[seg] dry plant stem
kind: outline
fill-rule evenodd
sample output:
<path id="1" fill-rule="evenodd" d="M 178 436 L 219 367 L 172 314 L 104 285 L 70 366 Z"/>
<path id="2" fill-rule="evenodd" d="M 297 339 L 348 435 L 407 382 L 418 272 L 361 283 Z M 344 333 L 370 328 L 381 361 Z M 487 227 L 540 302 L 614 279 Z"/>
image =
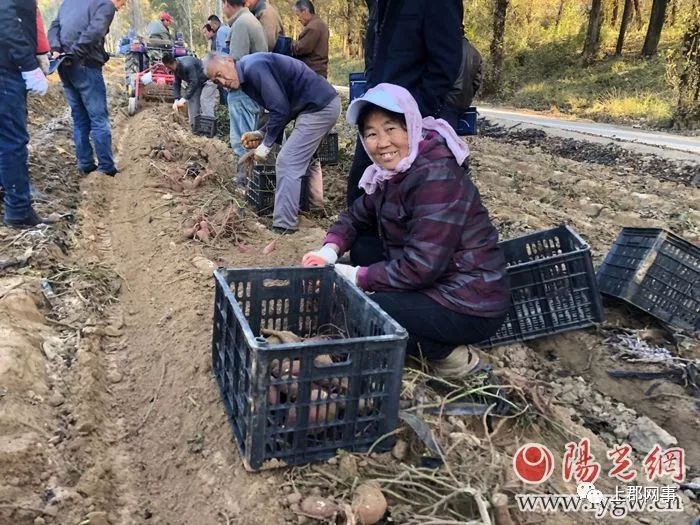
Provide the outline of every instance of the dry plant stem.
<path id="1" fill-rule="evenodd" d="M 167 362 L 165 358 L 164 354 L 161 354 L 161 359 L 163 364 L 161 376 L 157 387 L 154 394 L 153 399 L 146 413 L 141 421 L 130 433 L 132 435 L 136 435 L 146 423 L 158 399 L 159 394 L 163 384 L 166 373 L 167 367 Z"/>

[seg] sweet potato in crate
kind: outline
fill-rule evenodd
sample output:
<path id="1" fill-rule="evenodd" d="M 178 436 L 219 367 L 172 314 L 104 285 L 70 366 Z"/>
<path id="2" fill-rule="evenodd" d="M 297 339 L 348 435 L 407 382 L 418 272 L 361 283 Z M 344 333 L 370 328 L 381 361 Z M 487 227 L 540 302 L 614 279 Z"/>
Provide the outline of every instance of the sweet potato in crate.
<path id="1" fill-rule="evenodd" d="M 249 470 L 323 460 L 335 455 L 337 450 L 363 451 L 397 427 L 401 380 L 407 336 L 406 331 L 384 312 L 361 290 L 341 277 L 331 268 L 297 268 L 219 269 L 215 272 L 216 287 L 212 354 L 214 374 L 218 383 L 224 407 L 245 465 Z M 286 342 L 267 340 L 261 335 L 270 330 L 290 332 L 306 341 Z M 391 438 L 379 442 L 377 450 L 388 450 L 392 445 Z"/>
<path id="2" fill-rule="evenodd" d="M 501 242 L 500 246 L 504 250 L 511 284 L 511 306 L 504 323 L 494 337 L 482 342 L 479 346 L 492 346 L 533 339 L 544 336 L 587 327 L 602 321 L 604 317 L 601 298 L 598 289 L 589 246 L 576 232 L 566 225 L 538 232 Z"/>

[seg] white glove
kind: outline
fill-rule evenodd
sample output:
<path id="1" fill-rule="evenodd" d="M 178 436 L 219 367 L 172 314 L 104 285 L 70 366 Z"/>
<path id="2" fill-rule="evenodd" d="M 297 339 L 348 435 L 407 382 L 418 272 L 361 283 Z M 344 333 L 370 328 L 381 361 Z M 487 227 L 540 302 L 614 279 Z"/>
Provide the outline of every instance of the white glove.
<path id="1" fill-rule="evenodd" d="M 354 266 L 343 264 L 335 264 L 334 268 L 337 273 L 354 284 L 357 284 L 357 274 L 360 268 L 359 266 Z"/>
<path id="2" fill-rule="evenodd" d="M 270 151 L 270 147 L 266 146 L 265 145 L 261 143 L 254 151 L 254 157 L 256 161 L 260 162 L 264 161 L 267 157 Z"/>
<path id="3" fill-rule="evenodd" d="M 179 110 L 179 108 L 183 107 L 187 104 L 187 100 L 185 98 L 182 98 L 175 100 L 172 107 L 175 111 Z"/>
<path id="4" fill-rule="evenodd" d="M 309 252 L 303 256 L 302 263 L 305 266 L 318 266 L 331 265 L 337 263 L 338 255 L 334 249 L 330 245 L 326 244 L 319 250 Z"/>
<path id="5" fill-rule="evenodd" d="M 33 70 L 21 73 L 26 86 L 26 89 L 41 96 L 45 95 L 48 89 L 48 82 L 40 67 Z"/>
<path id="6" fill-rule="evenodd" d="M 48 75 L 49 73 L 50 66 L 48 54 L 41 54 L 36 56 L 40 68 L 44 74 L 44 75 Z"/>

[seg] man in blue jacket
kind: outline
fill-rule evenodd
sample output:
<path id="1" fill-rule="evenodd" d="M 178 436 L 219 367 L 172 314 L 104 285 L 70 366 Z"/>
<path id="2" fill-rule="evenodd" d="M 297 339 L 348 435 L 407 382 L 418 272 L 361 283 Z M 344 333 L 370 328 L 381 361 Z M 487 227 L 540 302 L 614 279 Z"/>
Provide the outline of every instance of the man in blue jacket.
<path id="1" fill-rule="evenodd" d="M 32 205 L 28 167 L 28 155 L 27 146 L 29 139 L 27 128 L 27 109 L 26 90 L 43 96 L 47 92 L 48 84 L 36 58 L 37 38 L 36 15 L 37 6 L 35 0 L 4 0 L 0 4 L 0 91 L 2 98 L 0 105 L 0 185 L 4 190 L 4 223 L 9 226 L 19 228 L 30 227 L 47 221 L 36 214 Z"/>
<path id="2" fill-rule="evenodd" d="M 273 230 L 279 233 L 294 233 L 297 229 L 302 177 L 308 174 L 311 206 L 321 206 L 323 199 L 322 175 L 320 165 L 311 161 L 324 136 L 333 128 L 340 114 L 341 106 L 339 97 L 331 85 L 302 62 L 288 56 L 274 53 L 255 53 L 234 61 L 231 57 L 210 53 L 204 59 L 204 69 L 208 77 L 217 84 L 231 90 L 241 90 L 262 107 L 269 111 L 269 119 L 262 130 L 245 133 L 242 138 L 243 142 L 259 142 L 254 154 L 255 159 L 261 162 L 266 159 L 273 144 L 281 140 L 286 125 L 295 120 L 294 129 L 282 146 L 276 160 L 276 188 L 273 218 Z"/>
<path id="3" fill-rule="evenodd" d="M 105 38 L 117 10 L 125 5 L 126 0 L 64 0 L 59 9 L 57 17 L 52 23 L 48 32 L 49 42 L 54 56 L 64 53 L 73 55 L 61 64 L 58 70 L 71 111 L 73 122 L 73 136 L 76 152 L 78 168 L 84 175 L 96 170 L 113 177 L 117 172 L 112 152 L 111 130 L 106 99 L 106 89 L 102 71 L 103 66 L 109 58 L 104 49 Z M 97 157 L 97 165 L 94 159 L 95 153 Z M 91 135 L 94 146 L 90 141 Z"/>
<path id="4" fill-rule="evenodd" d="M 423 117 L 431 116 L 444 118 L 455 128 L 458 115 L 448 113 L 444 101 L 458 76 L 462 54 L 462 29 L 463 7 L 461 0 L 366 0 L 369 9 L 365 45 L 365 61 L 367 85 L 368 89 L 384 82 L 400 85 L 408 90 L 416 100 Z M 357 187 L 364 170 L 372 163 L 358 139 L 348 182 L 347 193 L 348 206 L 364 192 Z"/>

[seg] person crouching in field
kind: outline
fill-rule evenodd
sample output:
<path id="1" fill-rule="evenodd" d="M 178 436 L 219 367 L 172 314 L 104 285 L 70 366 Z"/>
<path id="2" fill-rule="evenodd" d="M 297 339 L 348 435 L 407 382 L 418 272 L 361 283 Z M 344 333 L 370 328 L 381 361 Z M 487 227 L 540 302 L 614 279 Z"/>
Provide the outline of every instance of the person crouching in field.
<path id="1" fill-rule="evenodd" d="M 343 212 L 328 232 L 321 249 L 306 254 L 301 261 L 304 266 L 335 264 L 336 271 L 366 291 L 375 293 L 370 297 L 409 332 L 408 354 L 429 359 L 436 373 L 449 377 L 460 377 L 472 370 L 478 357 L 467 345 L 479 342 L 495 334 L 503 322 L 510 304 L 510 291 L 504 254 L 498 245 L 498 235 L 465 166 L 469 150 L 446 121 L 432 117 L 422 118 L 416 101 L 405 88 L 384 82 L 371 89 L 362 97 L 352 102 L 347 111 L 347 121 L 358 126 L 360 139 L 373 163 L 364 173 L 359 184 L 365 193 Z M 352 265 L 336 264 L 339 255 L 349 251 Z M 375 237 L 357 234 L 375 232 Z"/>

